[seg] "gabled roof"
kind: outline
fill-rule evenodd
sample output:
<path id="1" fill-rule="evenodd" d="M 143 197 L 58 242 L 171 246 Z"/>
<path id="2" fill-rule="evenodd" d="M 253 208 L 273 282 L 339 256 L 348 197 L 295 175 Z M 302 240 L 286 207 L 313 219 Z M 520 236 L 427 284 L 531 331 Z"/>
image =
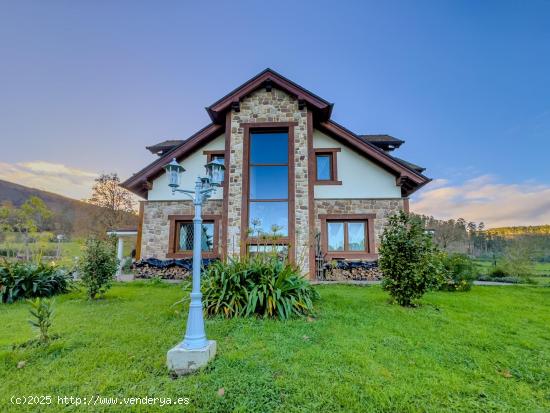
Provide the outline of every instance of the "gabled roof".
<path id="1" fill-rule="evenodd" d="M 315 126 L 325 133 L 346 144 L 392 173 L 397 179 L 397 184 L 401 186 L 403 196 L 408 196 L 431 180 L 420 173 L 425 169 L 389 155 L 384 147 L 390 145 L 396 147 L 405 142 L 387 135 L 357 135 L 331 120 L 332 104 L 270 69 L 266 69 L 225 96 L 210 106 L 206 108 L 213 122 L 185 140 L 175 140 L 165 141 L 147 148 L 153 152 L 159 154 L 159 158 L 138 172 L 120 185 L 138 195 L 146 198 L 152 180 L 164 172 L 163 168 L 173 157 L 179 161 L 224 132 L 226 128 L 226 113 L 231 110 L 240 111 L 240 101 L 254 91 L 260 88 L 265 88 L 269 90 L 273 87 L 280 89 L 297 98 L 299 105 L 304 105 L 311 109 L 314 118 Z"/>
<path id="2" fill-rule="evenodd" d="M 269 68 L 267 68 L 220 99 L 208 107 L 206 109 L 214 123 L 223 123 L 225 119 L 225 113 L 232 108 L 237 108 L 241 100 L 259 88 L 265 87 L 268 89 L 275 87 L 284 91 L 298 100 L 299 104 L 304 104 L 314 111 L 324 120 L 329 119 L 332 111 L 333 104 L 320 97 Z"/>
<path id="3" fill-rule="evenodd" d="M 401 140 L 389 135 L 385 134 L 377 134 L 375 135 L 358 135 L 359 138 L 363 140 L 373 144 L 378 147 L 386 151 L 391 151 L 400 147 L 405 141 Z"/>
<path id="4" fill-rule="evenodd" d="M 178 146 L 184 142 L 184 140 L 166 140 L 157 144 L 149 146 L 146 146 L 146 149 L 150 151 L 153 154 L 157 155 L 161 155 Z"/>

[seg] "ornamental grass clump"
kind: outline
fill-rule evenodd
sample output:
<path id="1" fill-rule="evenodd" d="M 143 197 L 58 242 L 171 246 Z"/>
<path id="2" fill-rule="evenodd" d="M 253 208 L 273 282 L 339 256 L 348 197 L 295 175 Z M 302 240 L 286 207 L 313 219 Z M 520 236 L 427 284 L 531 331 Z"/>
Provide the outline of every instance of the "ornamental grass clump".
<path id="1" fill-rule="evenodd" d="M 203 298 L 206 314 L 212 316 L 220 315 L 226 318 L 256 316 L 286 320 L 293 317 L 311 315 L 313 311 L 313 303 L 319 297 L 317 292 L 309 282 L 300 273 L 297 267 L 274 256 L 261 254 L 251 257 L 247 257 L 241 260 L 218 261 L 211 264 L 204 270 L 203 293 Z"/>
<path id="2" fill-rule="evenodd" d="M 414 301 L 418 299 L 429 290 L 439 287 L 444 279 L 444 273 L 441 255 L 433 243 L 431 236 L 424 231 L 420 222 L 401 211 L 400 213 L 390 217 L 382 235 L 379 251 L 380 255 L 379 264 L 384 276 L 382 286 L 399 305 L 406 306 L 412 306 Z"/>

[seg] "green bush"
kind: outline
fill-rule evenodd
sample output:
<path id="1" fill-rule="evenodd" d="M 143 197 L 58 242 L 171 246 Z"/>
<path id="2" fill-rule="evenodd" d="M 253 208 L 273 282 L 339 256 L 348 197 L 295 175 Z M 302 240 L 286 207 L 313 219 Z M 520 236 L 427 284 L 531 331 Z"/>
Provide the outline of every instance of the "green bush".
<path id="1" fill-rule="evenodd" d="M 441 289 L 449 291 L 468 291 L 470 290 L 477 275 L 477 268 L 472 259 L 463 254 L 454 253 L 456 254 L 444 254 L 442 257 L 443 266 L 445 271 L 445 282 L 441 285 Z"/>
<path id="2" fill-rule="evenodd" d="M 384 290 L 388 291 L 394 300 L 402 306 L 412 306 L 413 302 L 429 290 L 438 287 L 443 281 L 443 269 L 441 257 L 434 244 L 430 235 L 425 232 L 419 221 L 400 211 L 400 213 L 390 216 L 381 238 L 379 266 L 384 276 L 382 284 Z"/>
<path id="3" fill-rule="evenodd" d="M 87 239 L 85 244 L 84 251 L 78 262 L 78 268 L 83 285 L 86 287 L 89 299 L 94 299 L 99 295 L 104 294 L 111 286 L 112 280 L 118 268 L 118 260 L 115 254 L 115 248 L 114 243 L 97 239 L 92 237 Z"/>
<path id="4" fill-rule="evenodd" d="M 487 271 L 487 275 L 490 277 L 500 278 L 501 277 L 505 277 L 507 276 L 507 272 L 506 271 L 501 265 L 496 265 L 498 266 L 493 266 Z"/>
<path id="5" fill-rule="evenodd" d="M 24 299 L 38 297 L 47 297 L 68 292 L 71 286 L 70 274 L 65 270 L 53 264 L 21 262 L 11 262 L 4 260 L 0 262 L 0 294 L 1 302 L 6 303 L 11 303 L 19 299 Z"/>
<path id="6" fill-rule="evenodd" d="M 211 264 L 204 271 L 203 294 L 206 313 L 211 316 L 218 315 L 229 318 L 254 315 L 285 320 L 295 316 L 311 315 L 313 311 L 313 303 L 318 297 L 318 293 L 309 282 L 302 276 L 296 267 L 273 256 L 257 255 L 240 261 L 232 260 L 225 262 L 218 261 Z"/>

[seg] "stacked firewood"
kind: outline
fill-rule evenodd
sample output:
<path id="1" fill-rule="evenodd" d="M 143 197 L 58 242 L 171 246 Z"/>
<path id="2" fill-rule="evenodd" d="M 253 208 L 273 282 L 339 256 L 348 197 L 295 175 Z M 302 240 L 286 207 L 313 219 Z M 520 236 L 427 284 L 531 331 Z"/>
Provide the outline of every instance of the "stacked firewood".
<path id="1" fill-rule="evenodd" d="M 381 280 L 383 275 L 376 262 L 352 262 L 340 261 L 335 263 L 326 263 L 324 269 L 324 279 L 330 281 L 361 280 L 376 281 Z"/>
<path id="2" fill-rule="evenodd" d="M 163 260 L 152 258 L 136 261 L 132 267 L 134 273 L 136 278 L 147 278 L 160 277 L 164 279 L 184 279 L 191 276 L 192 272 L 192 259 L 173 259 Z M 201 266 L 206 267 L 214 260 L 204 259 Z"/>
<path id="3" fill-rule="evenodd" d="M 144 278 L 146 279 L 156 277 L 160 277 L 164 279 L 184 279 L 190 276 L 191 272 L 187 269 L 176 266 L 167 267 L 161 268 L 153 266 L 148 264 L 143 265 L 138 267 L 134 267 L 134 273 L 136 278 Z"/>

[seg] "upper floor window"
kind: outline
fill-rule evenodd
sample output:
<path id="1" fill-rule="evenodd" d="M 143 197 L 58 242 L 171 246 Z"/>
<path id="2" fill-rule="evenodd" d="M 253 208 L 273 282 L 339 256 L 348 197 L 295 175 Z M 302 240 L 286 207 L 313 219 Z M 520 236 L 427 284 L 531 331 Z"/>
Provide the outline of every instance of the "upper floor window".
<path id="1" fill-rule="evenodd" d="M 324 149 L 315 149 L 315 183 L 320 185 L 324 184 L 329 185 L 337 185 L 341 184 L 337 177 L 337 153 L 341 150 L 338 148 L 328 148 Z"/>
<path id="2" fill-rule="evenodd" d="M 220 160 L 225 163 L 225 151 L 221 150 L 213 150 L 211 151 L 206 151 L 202 152 L 207 156 L 207 163 L 208 163 L 215 160 Z M 225 165 L 226 169 L 229 166 Z M 223 180 L 223 174 L 222 176 L 222 182 Z"/>

